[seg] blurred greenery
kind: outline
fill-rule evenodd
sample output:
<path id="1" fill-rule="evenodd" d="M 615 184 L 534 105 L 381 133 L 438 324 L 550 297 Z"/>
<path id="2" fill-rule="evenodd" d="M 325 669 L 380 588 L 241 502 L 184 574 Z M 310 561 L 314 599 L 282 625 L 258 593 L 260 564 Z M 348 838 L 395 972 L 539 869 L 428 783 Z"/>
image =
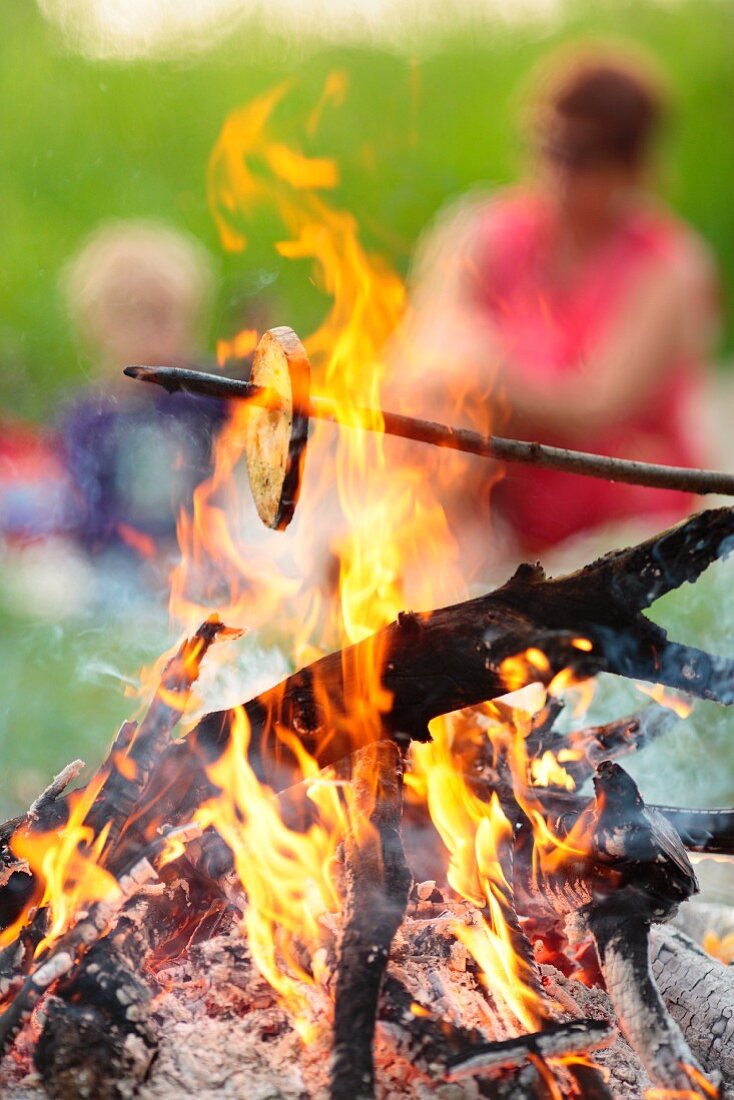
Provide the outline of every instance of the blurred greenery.
<path id="1" fill-rule="evenodd" d="M 219 263 L 221 286 L 209 337 L 232 335 L 265 295 L 275 303 L 273 320 L 307 331 L 323 305 L 302 266 L 280 259 L 272 249 L 273 226 L 263 223 L 245 255 L 223 255 L 207 205 L 205 183 L 207 159 L 228 111 L 286 77 L 293 77 L 295 93 L 283 107 L 283 123 L 296 141 L 329 72 L 337 67 L 349 75 L 345 105 L 326 112 L 316 140 L 301 137 L 304 151 L 335 156 L 343 170 L 339 204 L 355 211 L 367 241 L 405 273 L 417 236 L 442 204 L 479 180 L 495 187 L 514 179 L 522 168 L 523 151 L 515 125 L 518 87 L 532 63 L 561 39 L 580 33 L 623 34 L 649 48 L 670 71 L 678 92 L 681 122 L 669 139 L 661 185 L 676 209 L 712 243 L 722 267 L 730 306 L 734 289 L 734 160 L 732 135 L 734 7 L 729 0 L 622 0 L 573 6 L 561 25 L 540 22 L 457 31 L 412 56 L 371 47 L 321 48 L 251 28 L 193 61 L 117 63 L 89 61 L 64 49 L 56 32 L 27 0 L 3 5 L 3 33 L 0 37 L 0 213 L 3 247 L 0 293 L 0 400 L 7 411 L 23 416 L 50 417 L 67 387 L 84 381 L 92 368 L 74 345 L 57 289 L 60 268 L 90 230 L 108 217 L 155 216 L 191 231 L 208 246 Z M 52 773 L 78 754 L 96 764 L 119 721 L 137 708 L 121 685 L 168 644 L 164 608 L 94 611 L 53 621 L 33 618 L 14 601 L 0 599 L 0 660 L 4 678 L 0 710 L 0 815 L 32 800 Z M 718 708 L 703 707 L 680 738 L 671 737 L 651 764 L 636 764 L 655 796 L 691 803 L 734 800 L 728 716 Z M 728 602 L 732 566 L 719 566 L 691 590 L 671 596 L 662 610 L 678 638 L 726 651 L 731 634 L 726 616 L 712 613 Z M 617 686 L 606 701 L 611 712 L 634 702 Z M 734 329 L 729 321 L 726 348 L 734 347 Z"/>
<path id="2" fill-rule="evenodd" d="M 244 255 L 223 256 L 206 203 L 205 178 L 208 156 L 228 111 L 287 76 L 293 78 L 295 92 L 283 109 L 289 136 L 299 139 L 308 113 L 318 100 L 326 74 L 336 67 L 348 73 L 349 91 L 343 107 L 326 111 L 315 143 L 303 137 L 304 149 L 337 157 L 343 172 L 340 203 L 356 212 L 367 239 L 405 272 L 418 234 L 443 203 L 480 179 L 494 186 L 515 178 L 524 158 L 515 126 L 516 90 L 533 62 L 559 40 L 575 34 L 622 34 L 650 49 L 671 73 L 678 93 L 681 121 L 671 137 L 661 186 L 676 208 L 712 243 L 723 269 L 730 303 L 734 287 L 734 161 L 732 135 L 734 7 L 729 0 L 635 0 L 588 4 L 572 0 L 566 16 L 557 26 L 542 21 L 459 29 L 414 57 L 369 47 L 327 48 L 277 38 L 258 27 L 245 28 L 216 48 L 190 61 L 94 62 L 68 52 L 32 2 L 4 4 L 0 56 L 2 272 L 0 290 L 0 398 L 6 408 L 22 415 L 51 414 L 65 384 L 79 382 L 90 369 L 73 344 L 56 287 L 61 266 L 92 227 L 111 217 L 156 216 L 185 228 L 199 236 L 219 259 L 223 281 L 210 335 L 228 336 L 242 326 L 262 287 L 277 303 L 280 319 L 307 329 L 319 307 L 302 266 L 276 257 L 267 225 Z"/>

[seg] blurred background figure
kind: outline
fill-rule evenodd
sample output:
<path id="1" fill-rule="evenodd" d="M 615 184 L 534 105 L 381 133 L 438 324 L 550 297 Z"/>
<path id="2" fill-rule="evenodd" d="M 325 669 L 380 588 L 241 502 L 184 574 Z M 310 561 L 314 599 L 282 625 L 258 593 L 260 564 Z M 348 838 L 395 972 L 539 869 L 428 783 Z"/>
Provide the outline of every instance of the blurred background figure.
<path id="1" fill-rule="evenodd" d="M 400 337 L 394 391 L 438 421 L 458 416 L 470 425 L 562 446 L 651 462 L 698 466 L 705 463 L 699 395 L 717 329 L 717 286 L 711 258 L 703 242 L 655 198 L 652 188 L 655 144 L 670 111 L 663 81 L 647 60 L 620 49 L 567 47 L 535 71 L 525 112 L 534 155 L 532 173 L 520 186 L 491 195 L 473 193 L 445 216 L 425 244 L 418 260 L 410 320 Z M 490 495 L 508 552 L 538 555 L 579 533 L 641 517 L 658 529 L 692 511 L 696 500 L 684 494 L 654 491 L 511 465 Z M 502 545 L 497 523 L 490 537 L 487 508 L 491 479 L 477 462 L 472 476 L 459 476 L 454 459 L 444 473 L 457 530 L 474 529 L 474 568 L 480 568 L 493 540 Z"/>
<path id="2" fill-rule="evenodd" d="M 59 419 L 60 449 L 69 474 L 73 498 L 73 530 L 88 552 L 130 550 L 147 558 L 175 546 L 175 523 L 182 507 L 189 507 L 194 489 L 209 473 L 212 443 L 225 411 L 222 403 L 134 384 L 122 375 L 123 366 L 136 363 L 189 365 L 195 362 L 213 288 L 212 264 L 205 249 L 193 238 L 153 221 L 107 223 L 95 232 L 68 266 L 63 284 L 76 333 L 97 367 L 92 385 L 74 400 Z"/>
<path id="3" fill-rule="evenodd" d="M 48 434 L 34 425 L 6 416 L 0 416 L 0 539 L 3 544 L 20 546 L 57 535 L 65 530 L 69 519 L 70 495 L 64 467 Z"/>

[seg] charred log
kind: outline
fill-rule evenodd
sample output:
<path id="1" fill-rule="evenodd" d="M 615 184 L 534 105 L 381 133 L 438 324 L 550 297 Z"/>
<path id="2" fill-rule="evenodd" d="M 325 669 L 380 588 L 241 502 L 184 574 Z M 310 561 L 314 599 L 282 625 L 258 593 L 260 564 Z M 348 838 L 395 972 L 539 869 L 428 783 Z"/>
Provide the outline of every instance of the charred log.
<path id="1" fill-rule="evenodd" d="M 340 948 L 335 995 L 331 1090 L 332 1100 L 370 1100 L 374 1095 L 373 1039 L 379 993 L 393 937 L 403 918 L 408 899 L 411 877 L 404 855 L 399 831 L 402 802 L 402 768 L 399 751 L 391 742 L 381 742 L 357 753 L 353 772 L 355 823 L 344 844 L 347 881 L 346 913 Z"/>
<path id="2" fill-rule="evenodd" d="M 396 621 L 363 642 L 326 656 L 243 705 L 250 728 L 250 759 L 257 776 L 278 790 L 292 783 L 297 763 L 290 741 L 294 732 L 322 767 L 348 755 L 354 747 L 354 713 L 365 714 L 365 703 L 377 683 L 389 706 L 383 710 L 375 705 L 361 733 L 368 740 L 391 738 L 400 743 L 429 740 L 428 724 L 434 717 L 490 700 L 532 681 L 548 682 L 564 667 L 585 678 L 602 671 L 663 684 L 695 696 L 730 704 L 734 699 L 734 662 L 669 640 L 665 631 L 645 617 L 641 612 L 664 593 L 696 579 L 713 561 L 726 556 L 734 546 L 734 509 L 706 511 L 632 549 L 616 551 L 575 573 L 556 579 L 547 579 L 540 567 L 521 566 L 507 584 L 485 596 L 425 614 L 401 613 Z M 204 769 L 227 748 L 234 711 L 221 711 L 205 716 L 183 743 L 169 747 L 146 794 L 146 802 L 158 818 L 182 820 L 194 804 L 212 793 Z M 511 660 L 528 651 L 544 659 Z"/>
<path id="3" fill-rule="evenodd" d="M 488 1042 L 480 1033 L 436 1019 L 427 1007 L 417 1003 L 400 980 L 388 974 L 384 980 L 379 1012 L 380 1023 L 388 1026 L 392 1042 L 404 1058 L 429 1076 L 456 1080 L 476 1074 L 479 1093 L 490 1100 L 524 1096 L 541 1100 L 552 1095 L 532 1061 L 592 1050 L 605 1045 L 611 1037 L 611 1028 L 602 1021 L 584 1020 L 550 1024 L 541 1032 L 497 1042 Z"/>
<path id="4" fill-rule="evenodd" d="M 55 1100 L 75 1100 L 80 1097 L 95 1100 L 125 1100 L 134 1094 L 136 1087 L 146 1076 L 157 1047 L 156 1032 L 148 1018 L 152 996 L 150 988 L 120 957 L 111 940 L 106 938 L 91 949 L 74 975 L 58 984 L 54 994 L 47 999 L 44 1009 L 44 1026 L 34 1052 L 34 1061 L 48 1095 Z"/>
<path id="5" fill-rule="evenodd" d="M 87 820 L 96 833 L 105 825 L 109 827 L 102 860 L 113 869 L 124 856 L 112 855 L 123 832 L 134 817 L 134 810 L 141 794 L 147 785 L 156 762 L 171 742 L 172 733 L 181 718 L 192 687 L 198 677 L 202 661 L 211 645 L 220 636 L 233 634 L 214 616 L 201 625 L 192 637 L 185 640 L 164 669 L 159 686 L 144 718 L 138 727 L 129 723 L 122 727 L 108 759 L 105 779 Z"/>
<path id="6" fill-rule="evenodd" d="M 179 876 L 173 864 L 166 872 L 166 881 L 158 883 L 146 896 L 134 896 L 123 910 L 112 931 L 85 954 L 79 965 L 57 984 L 45 1007 L 43 1029 L 33 1056 L 47 1094 L 55 1100 L 70 1100 L 81 1095 L 99 1100 L 123 1100 L 135 1094 L 137 1087 L 145 1078 L 158 1047 L 158 1035 L 150 1016 L 152 998 L 150 978 L 155 968 L 189 946 L 200 934 L 206 937 L 216 932 L 217 922 L 207 922 L 207 914 L 216 912 L 216 898 L 204 883 Z"/>

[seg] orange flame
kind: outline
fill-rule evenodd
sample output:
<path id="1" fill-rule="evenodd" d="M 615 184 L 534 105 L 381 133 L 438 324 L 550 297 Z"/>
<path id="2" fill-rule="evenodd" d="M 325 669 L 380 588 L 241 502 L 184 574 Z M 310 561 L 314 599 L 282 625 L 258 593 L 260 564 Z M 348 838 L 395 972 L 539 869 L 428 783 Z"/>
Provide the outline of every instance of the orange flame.
<path id="1" fill-rule="evenodd" d="M 406 602 L 405 579 L 411 576 L 411 603 L 427 607 L 464 594 L 459 570 L 449 564 L 458 557 L 446 519 L 425 478 L 423 453 L 418 448 L 414 461 L 387 465 L 383 437 L 368 430 L 383 427 L 379 411 L 368 421 L 355 410 L 380 407 L 380 386 L 388 371 L 383 349 L 404 313 L 405 288 L 393 270 L 361 245 L 356 219 L 326 196 L 339 186 L 339 168 L 329 157 L 309 155 L 277 133 L 273 117 L 292 86 L 285 82 L 228 116 L 211 156 L 208 172 L 209 201 L 225 249 L 243 251 L 252 219 L 264 206 L 276 210 L 285 234 L 274 246 L 280 256 L 312 264 L 312 283 L 331 300 L 324 322 L 305 341 L 317 385 L 326 389 L 339 419 L 351 426 L 338 431 L 322 423 L 312 421 L 304 490 L 288 538 L 261 529 L 238 477 L 248 411 L 242 404 L 234 408 L 216 447 L 214 476 L 198 490 L 191 516 L 182 516 L 178 530 L 183 559 L 172 580 L 171 611 L 188 628 L 206 607 L 217 606 L 226 621 L 255 628 L 286 615 L 293 635 L 292 656 L 297 664 L 318 654 L 312 639 L 319 634 L 321 647 L 363 640 L 393 619 Z M 329 76 L 321 100 L 305 129 L 313 137 L 325 107 L 340 102 L 346 92 L 344 75 Z M 338 561 L 339 582 L 338 605 L 333 607 L 330 560 Z M 220 346 L 220 356 L 237 350 L 238 339 Z M 429 563 L 440 558 L 441 570 L 432 570 Z M 378 667 L 377 654 L 364 666 Z"/>
<path id="2" fill-rule="evenodd" d="M 719 1090 L 695 1067 L 681 1062 L 680 1067 L 690 1079 L 693 1087 L 689 1089 L 671 1089 L 653 1088 L 646 1090 L 644 1094 L 645 1100 L 698 1100 L 702 1097 L 719 1098 Z"/>
<path id="3" fill-rule="evenodd" d="M 31 828 L 18 829 L 11 839 L 11 849 L 18 858 L 27 862 L 38 883 L 35 899 L 24 910 L 15 922 L 0 933 L 0 948 L 13 942 L 36 909 L 47 909 L 46 934 L 37 946 L 36 954 L 43 952 L 73 924 L 78 914 L 92 904 L 117 893 L 117 881 L 98 863 L 109 831 L 106 826 L 96 837 L 90 826 L 83 823 L 106 777 L 102 775 L 98 780 L 70 797 L 69 821 L 57 831 L 34 833 Z"/>
<path id="4" fill-rule="evenodd" d="M 662 685 L 637 682 L 635 685 L 637 690 L 653 699 L 657 703 L 670 709 L 681 719 L 689 717 L 693 710 L 693 706 L 690 700 L 666 688 Z"/>
<path id="5" fill-rule="evenodd" d="M 317 1033 L 312 997 L 309 993 L 318 987 L 313 972 L 313 958 L 329 937 L 321 918 L 340 911 L 339 893 L 333 877 L 336 851 L 347 830 L 348 816 L 339 785 L 327 776 L 319 775 L 304 753 L 301 768 L 312 776 L 306 795 L 318 810 L 318 820 L 304 832 L 296 832 L 284 825 L 274 793 L 259 783 L 247 760 L 250 729 L 245 709 L 237 708 L 227 751 L 209 770 L 209 777 L 222 792 L 198 809 L 196 819 L 203 829 L 213 825 L 233 852 L 237 873 L 249 900 L 243 925 L 254 961 L 289 1010 L 295 1026 L 304 1041 L 311 1041 Z M 306 950 L 312 969 L 308 970 L 302 948 Z"/>
<path id="6" fill-rule="evenodd" d="M 529 965 L 515 952 L 507 916 L 512 895 L 505 871 L 513 840 L 512 828 L 495 792 L 487 803 L 471 792 L 451 753 L 451 719 L 444 719 L 432 723 L 433 742 L 428 745 L 414 747 L 414 769 L 423 779 L 431 817 L 449 853 L 448 881 L 455 891 L 483 912 L 483 922 L 468 927 L 456 921 L 452 930 L 478 962 L 494 991 L 528 1030 L 535 1030 L 542 1015 L 542 1004 L 532 985 Z"/>

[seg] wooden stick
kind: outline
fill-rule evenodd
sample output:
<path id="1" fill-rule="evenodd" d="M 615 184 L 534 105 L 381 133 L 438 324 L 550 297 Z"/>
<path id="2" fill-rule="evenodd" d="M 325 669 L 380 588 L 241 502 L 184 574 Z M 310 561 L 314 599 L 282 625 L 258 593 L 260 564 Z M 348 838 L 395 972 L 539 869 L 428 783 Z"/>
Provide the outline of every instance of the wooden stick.
<path id="1" fill-rule="evenodd" d="M 500 461 L 530 465 L 610 481 L 699 494 L 718 494 L 734 496 L 734 475 L 718 471 L 653 464 L 577 451 L 539 443 L 484 435 L 476 432 L 383 410 L 362 408 L 350 409 L 348 416 L 341 414 L 335 401 L 326 397 L 313 395 L 305 412 L 309 417 L 391 435 Z M 283 407 L 276 394 L 267 389 L 244 381 L 183 368 L 142 366 L 128 366 L 124 372 L 128 377 L 162 386 L 169 392 L 183 391 L 222 399 L 245 400 L 276 411 Z"/>

